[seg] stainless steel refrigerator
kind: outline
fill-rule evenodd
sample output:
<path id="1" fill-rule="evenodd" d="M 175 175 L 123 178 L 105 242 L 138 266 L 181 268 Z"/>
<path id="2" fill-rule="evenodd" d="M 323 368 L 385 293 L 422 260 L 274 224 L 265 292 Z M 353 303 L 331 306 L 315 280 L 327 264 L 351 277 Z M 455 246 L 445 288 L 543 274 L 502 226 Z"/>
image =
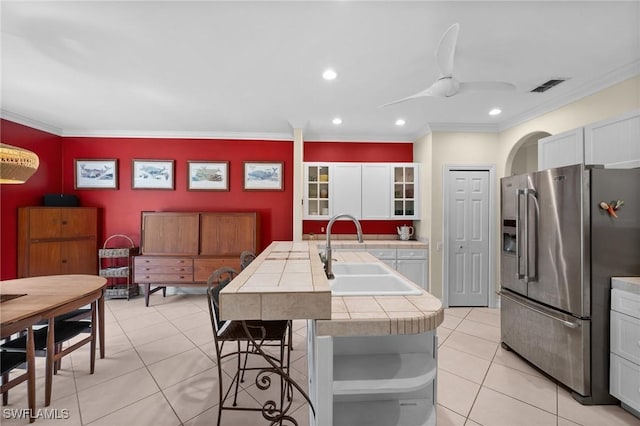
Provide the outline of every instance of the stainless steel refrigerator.
<path id="1" fill-rule="evenodd" d="M 610 278 L 614 276 L 640 276 L 640 169 L 608 169 L 575 165 L 501 179 L 501 215 L 502 237 L 501 266 L 501 335 L 503 344 L 570 389 L 575 399 L 584 404 L 610 404 L 618 401 L 609 394 L 609 336 Z"/>

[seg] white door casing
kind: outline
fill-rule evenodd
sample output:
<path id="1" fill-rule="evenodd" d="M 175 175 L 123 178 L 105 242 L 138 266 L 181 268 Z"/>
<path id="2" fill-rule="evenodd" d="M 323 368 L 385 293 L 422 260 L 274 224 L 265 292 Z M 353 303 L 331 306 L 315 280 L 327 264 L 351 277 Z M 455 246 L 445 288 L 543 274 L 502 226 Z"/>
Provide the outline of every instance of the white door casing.
<path id="1" fill-rule="evenodd" d="M 443 275 L 443 302 L 445 306 L 495 306 L 495 300 L 491 295 L 495 273 L 495 258 L 493 237 L 495 227 L 494 166 L 465 166 L 461 167 L 447 166 L 445 170 L 444 183 L 444 225 L 443 234 L 444 238 Z"/>

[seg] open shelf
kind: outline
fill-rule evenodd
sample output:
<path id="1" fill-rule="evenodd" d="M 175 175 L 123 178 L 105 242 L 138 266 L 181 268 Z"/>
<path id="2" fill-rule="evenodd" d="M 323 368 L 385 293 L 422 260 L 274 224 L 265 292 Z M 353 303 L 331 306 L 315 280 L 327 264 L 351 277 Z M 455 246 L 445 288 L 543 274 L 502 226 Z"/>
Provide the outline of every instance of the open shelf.
<path id="1" fill-rule="evenodd" d="M 334 356 L 333 371 L 333 395 L 372 394 L 407 392 L 421 389 L 430 384 L 436 378 L 436 361 L 430 353 L 399 353 L 394 354 L 373 354 L 339 355 Z"/>
<path id="2" fill-rule="evenodd" d="M 333 426 L 340 426 L 365 425 L 370 426 L 393 426 L 397 425 L 410 426 L 436 426 L 436 408 L 432 402 L 422 399 L 416 400 L 374 400 L 351 402 L 334 402 L 333 409 Z"/>

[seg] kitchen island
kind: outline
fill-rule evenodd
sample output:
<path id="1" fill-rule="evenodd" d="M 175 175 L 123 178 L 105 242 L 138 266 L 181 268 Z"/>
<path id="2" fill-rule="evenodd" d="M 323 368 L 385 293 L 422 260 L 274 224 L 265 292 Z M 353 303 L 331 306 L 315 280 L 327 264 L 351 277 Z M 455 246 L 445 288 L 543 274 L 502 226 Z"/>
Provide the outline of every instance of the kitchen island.
<path id="1" fill-rule="evenodd" d="M 377 265 L 376 273 L 388 280 L 402 281 L 412 289 L 411 294 L 367 295 L 366 290 L 357 296 L 332 296 L 330 281 L 326 278 L 316 242 L 274 242 L 220 293 L 220 314 L 223 319 L 245 320 L 308 319 L 308 333 L 309 398 L 315 409 L 315 416 L 310 412 L 310 425 L 363 424 L 416 424 L 435 425 L 437 354 L 435 330 L 445 317 L 439 300 L 404 278 L 367 252 L 336 252 L 334 266 L 340 264 Z M 365 281 L 368 274 L 359 274 Z"/>

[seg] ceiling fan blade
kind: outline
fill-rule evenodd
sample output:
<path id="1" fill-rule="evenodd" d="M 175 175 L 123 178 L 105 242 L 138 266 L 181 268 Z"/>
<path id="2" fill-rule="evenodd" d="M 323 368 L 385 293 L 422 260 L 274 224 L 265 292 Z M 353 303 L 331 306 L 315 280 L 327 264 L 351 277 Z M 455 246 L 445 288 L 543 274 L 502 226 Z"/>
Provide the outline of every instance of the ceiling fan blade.
<path id="1" fill-rule="evenodd" d="M 403 102 L 420 97 L 449 97 L 457 93 L 458 87 L 458 82 L 451 78 L 442 78 L 437 80 L 428 88 L 415 94 L 392 102 L 381 105 L 380 107 L 383 107 Z"/>
<path id="2" fill-rule="evenodd" d="M 510 83 L 504 82 L 459 82 L 459 88 L 458 92 L 481 91 L 512 91 L 516 90 L 516 86 Z"/>
<path id="3" fill-rule="evenodd" d="M 459 31 L 459 24 L 455 23 L 448 28 L 441 38 L 436 53 L 436 58 L 437 64 L 440 70 L 440 77 L 451 77 L 453 71 L 455 50 Z"/>

